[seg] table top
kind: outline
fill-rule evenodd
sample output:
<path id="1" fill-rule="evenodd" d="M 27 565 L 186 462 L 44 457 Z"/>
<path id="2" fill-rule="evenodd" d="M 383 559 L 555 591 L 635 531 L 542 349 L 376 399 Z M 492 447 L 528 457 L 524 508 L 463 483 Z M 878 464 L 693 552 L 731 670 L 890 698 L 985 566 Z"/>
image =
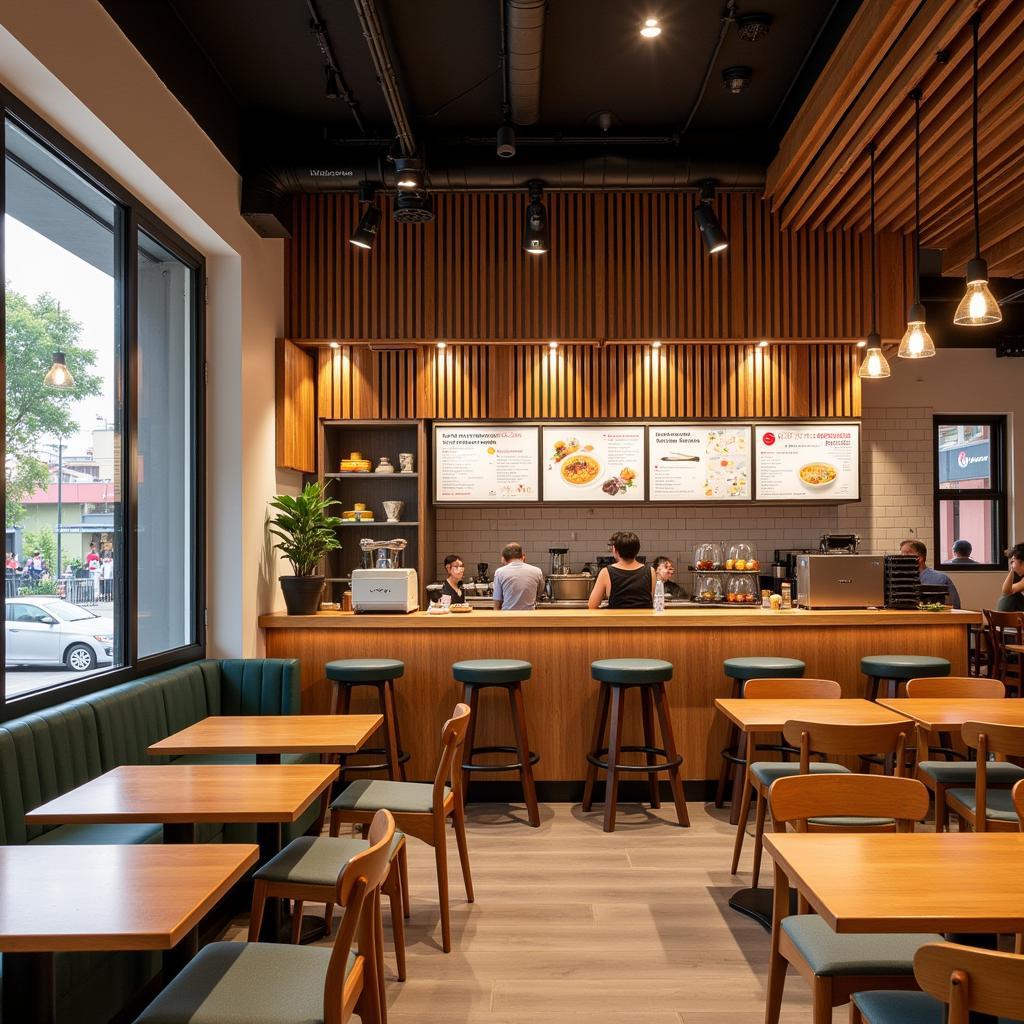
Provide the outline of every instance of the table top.
<path id="1" fill-rule="evenodd" d="M 967 721 L 988 722 L 999 724 L 1024 725 L 1024 701 L 1013 699 L 987 698 L 920 698 L 880 699 L 877 703 L 916 721 L 930 731 L 962 726 Z"/>
<path id="2" fill-rule="evenodd" d="M 1024 653 L 1024 644 L 1006 644 L 1005 647 L 1006 650 L 1018 653 Z"/>
<path id="3" fill-rule="evenodd" d="M 760 699 L 716 698 L 715 705 L 744 732 L 780 731 L 787 721 L 816 721 L 839 725 L 852 724 L 883 724 L 905 720 L 905 716 L 896 713 L 875 703 L 861 698 L 841 699 Z"/>
<path id="4" fill-rule="evenodd" d="M 29 824 L 98 823 L 169 823 L 183 824 L 213 822 L 285 823 L 295 821 L 339 773 L 337 765 L 169 765 L 121 766 L 25 814 Z"/>
<path id="5" fill-rule="evenodd" d="M 0 951 L 25 953 L 95 950 L 168 950 L 177 944 L 229 890 L 258 859 L 258 847 L 251 844 L 212 844 L 171 846 L 145 844 L 101 846 L 24 845 L 0 847 Z"/>
<path id="6" fill-rule="evenodd" d="M 1024 930 L 1024 875 L 1019 868 L 1024 857 L 1024 833 L 945 833 L 921 832 L 912 834 L 887 834 L 767 833 L 764 839 L 765 849 L 780 863 L 793 885 L 805 894 L 813 907 L 837 933 L 956 932 L 1019 932 Z"/>
<path id="7" fill-rule="evenodd" d="M 357 753 L 384 720 L 381 714 L 364 715 L 210 716 L 149 746 L 148 752 L 153 755 L 208 754 Z"/>

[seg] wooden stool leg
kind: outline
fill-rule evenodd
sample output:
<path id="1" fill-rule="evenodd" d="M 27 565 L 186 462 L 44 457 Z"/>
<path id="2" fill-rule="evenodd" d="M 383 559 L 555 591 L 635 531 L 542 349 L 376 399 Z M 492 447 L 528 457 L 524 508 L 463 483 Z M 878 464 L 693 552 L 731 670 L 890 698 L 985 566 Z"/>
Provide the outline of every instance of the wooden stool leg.
<path id="1" fill-rule="evenodd" d="M 349 715 L 351 707 L 351 686 L 341 682 L 336 682 L 332 711 L 338 714 Z M 335 785 L 336 791 L 344 787 L 348 756 L 341 753 L 338 757 L 338 763 L 340 767 L 338 779 Z"/>
<path id="2" fill-rule="evenodd" d="M 397 735 L 397 716 L 394 699 L 393 680 L 388 680 L 383 682 L 378 692 L 380 699 L 380 708 L 383 718 L 384 744 L 388 769 L 388 780 L 406 781 L 402 776 L 399 758 L 399 749 Z"/>
<path id="3" fill-rule="evenodd" d="M 390 704 L 391 718 L 393 722 L 395 747 L 400 781 L 407 781 L 405 764 L 399 759 L 403 749 L 401 739 L 400 722 L 397 710 L 397 703 L 395 697 L 394 680 L 389 680 L 386 685 L 386 698 Z"/>
<path id="4" fill-rule="evenodd" d="M 462 748 L 462 761 L 466 764 L 473 764 L 473 749 L 479 702 L 479 686 L 464 685 L 463 700 L 470 708 L 470 715 L 465 738 Z M 462 768 L 462 789 L 463 803 L 467 802 L 471 771 Z M 458 766 L 453 766 L 453 770 L 460 770 Z"/>
<path id="5" fill-rule="evenodd" d="M 662 745 L 670 762 L 676 760 L 678 754 L 671 722 L 666 690 L 663 681 L 655 685 L 654 698 L 657 710 L 662 737 Z M 667 769 L 670 786 L 680 826 L 688 827 L 690 823 L 686 806 L 681 773 L 679 764 Z"/>
<path id="6" fill-rule="evenodd" d="M 599 704 L 589 751 L 592 756 L 597 756 L 602 746 L 609 714 L 610 690 L 607 684 L 601 682 L 599 698 Z M 593 790 L 596 780 L 598 767 L 588 762 L 584 792 L 581 807 L 582 811 L 591 811 L 593 802 Z"/>
<path id="7" fill-rule="evenodd" d="M 642 720 L 643 728 L 643 741 L 645 746 L 650 747 L 656 746 L 655 738 L 653 696 L 649 687 L 641 687 Z M 653 771 L 648 774 L 650 804 L 653 809 L 660 808 L 659 780 L 657 771 Z M 645 755 L 647 766 L 656 766 L 657 755 L 649 753 Z"/>
<path id="8" fill-rule="evenodd" d="M 619 781 L 619 774 L 616 767 L 621 757 L 622 732 L 625 706 L 623 688 L 619 686 L 613 686 L 611 697 L 611 713 L 609 737 L 609 749 L 607 759 L 608 764 L 605 801 L 604 832 L 614 832 L 617 805 L 617 789 Z"/>
<path id="9" fill-rule="evenodd" d="M 529 824 L 534 827 L 539 827 L 540 823 L 536 792 L 531 763 L 524 703 L 521 687 L 518 683 L 508 687 L 508 691 L 519 761 L 522 765 L 520 773 L 525 802 L 527 807 Z"/>

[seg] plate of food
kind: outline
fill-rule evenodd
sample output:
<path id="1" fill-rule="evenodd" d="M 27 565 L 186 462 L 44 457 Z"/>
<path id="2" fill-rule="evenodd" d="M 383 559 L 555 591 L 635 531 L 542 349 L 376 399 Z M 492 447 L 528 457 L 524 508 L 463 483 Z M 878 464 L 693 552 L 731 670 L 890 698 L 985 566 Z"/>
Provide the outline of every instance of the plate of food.
<path id="1" fill-rule="evenodd" d="M 455 613 L 468 613 L 472 611 L 472 606 L 467 603 L 462 603 L 460 604 L 451 604 L 449 608 L 450 612 Z"/>
<path id="2" fill-rule="evenodd" d="M 559 468 L 560 474 L 564 482 L 574 487 L 583 488 L 592 486 L 599 481 L 601 473 L 601 464 L 593 455 L 577 451 L 567 456 L 562 460 Z"/>
<path id="3" fill-rule="evenodd" d="M 830 463 L 823 461 L 816 461 L 804 465 L 799 468 L 798 473 L 801 483 L 806 487 L 813 490 L 817 490 L 829 487 L 834 483 L 838 475 L 838 469 Z"/>

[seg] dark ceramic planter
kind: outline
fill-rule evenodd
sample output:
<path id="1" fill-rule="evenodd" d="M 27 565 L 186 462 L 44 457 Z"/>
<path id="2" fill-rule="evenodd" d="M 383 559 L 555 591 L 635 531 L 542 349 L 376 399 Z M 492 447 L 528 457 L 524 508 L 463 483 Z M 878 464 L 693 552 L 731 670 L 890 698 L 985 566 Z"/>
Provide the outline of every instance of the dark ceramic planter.
<path id="1" fill-rule="evenodd" d="M 319 609 L 323 587 L 325 582 L 325 576 L 280 576 L 279 579 L 288 615 L 308 615 L 315 614 Z"/>

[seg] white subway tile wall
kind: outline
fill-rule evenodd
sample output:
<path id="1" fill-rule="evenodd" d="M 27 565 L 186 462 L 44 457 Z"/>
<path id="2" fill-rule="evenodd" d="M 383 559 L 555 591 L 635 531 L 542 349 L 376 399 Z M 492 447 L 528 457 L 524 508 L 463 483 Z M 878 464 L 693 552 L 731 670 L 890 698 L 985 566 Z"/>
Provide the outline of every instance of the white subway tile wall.
<path id="1" fill-rule="evenodd" d="M 570 566 L 576 570 L 596 556 L 606 554 L 608 536 L 619 529 L 631 529 L 639 534 L 648 559 L 664 553 L 684 567 L 691 561 L 694 544 L 707 540 L 755 542 L 763 563 L 768 564 L 775 548 L 815 548 L 824 532 L 859 534 L 863 553 L 894 553 L 910 529 L 931 548 L 933 531 L 932 484 L 932 408 L 872 408 L 863 421 L 861 503 L 820 507 L 776 505 L 726 506 L 611 506 L 568 507 L 552 505 L 436 509 L 437 574 L 440 579 L 444 555 L 458 553 L 467 564 L 467 576 L 473 576 L 477 562 L 489 562 L 489 575 L 500 563 L 500 549 L 514 540 L 524 545 L 528 560 L 547 569 L 549 547 L 568 547 Z"/>

